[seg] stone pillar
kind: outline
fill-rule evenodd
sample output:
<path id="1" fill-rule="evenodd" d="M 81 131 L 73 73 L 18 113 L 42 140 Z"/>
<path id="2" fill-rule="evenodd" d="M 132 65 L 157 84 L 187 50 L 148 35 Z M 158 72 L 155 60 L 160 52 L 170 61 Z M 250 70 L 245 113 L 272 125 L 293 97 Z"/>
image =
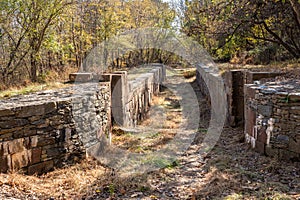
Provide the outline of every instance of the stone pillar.
<path id="1" fill-rule="evenodd" d="M 111 75 L 111 85 L 112 99 L 111 103 L 112 109 L 112 119 L 118 124 L 122 126 L 126 126 L 128 120 L 126 116 L 125 110 L 125 106 L 127 102 L 128 98 L 128 89 L 127 76 L 127 72 L 125 71 L 119 71 L 112 74 Z"/>

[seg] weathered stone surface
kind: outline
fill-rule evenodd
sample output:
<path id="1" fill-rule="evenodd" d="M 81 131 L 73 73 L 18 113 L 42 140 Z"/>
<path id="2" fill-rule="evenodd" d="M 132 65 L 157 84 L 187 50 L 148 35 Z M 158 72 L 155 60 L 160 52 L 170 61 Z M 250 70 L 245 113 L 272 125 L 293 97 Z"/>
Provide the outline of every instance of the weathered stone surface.
<path id="1" fill-rule="evenodd" d="M 69 88 L 65 88 L 54 91 L 44 91 L 10 99 L 0 100 L 0 154 L 1 166 L 4 171 L 21 169 L 26 171 L 30 174 L 37 173 L 39 174 L 48 171 L 73 157 L 81 158 L 86 152 L 86 148 L 97 143 L 97 134 L 101 131 L 102 134 L 109 134 L 111 125 L 111 83 L 102 82 L 100 83 L 83 83 Z M 159 90 L 159 83 L 163 73 L 161 68 L 157 67 L 157 69 L 153 70 L 138 80 L 133 80 L 136 84 L 133 91 L 128 92 L 128 81 L 126 76 L 126 72 L 116 72 L 114 76 L 121 76 L 124 84 L 120 88 L 122 92 L 121 102 L 124 107 L 129 106 L 129 101 L 133 100 L 133 104 L 135 115 L 130 116 L 129 113 L 123 112 L 124 116 L 120 116 L 127 122 L 134 116 L 134 120 L 140 120 L 147 111 L 151 100 L 151 95 Z M 109 80 L 111 80 L 112 75 L 109 75 Z M 131 93 L 136 92 L 134 95 Z"/>
<path id="2" fill-rule="evenodd" d="M 0 124 L 0 128 L 7 129 L 13 128 L 16 127 L 21 127 L 27 124 L 28 124 L 28 120 L 24 119 L 12 119 L 14 120 L 6 121 L 1 121 Z"/>
<path id="3" fill-rule="evenodd" d="M 92 80 L 93 78 L 93 74 L 91 73 L 71 73 L 69 76 L 69 80 L 72 82 L 88 82 Z"/>
<path id="4" fill-rule="evenodd" d="M 35 148 L 31 150 L 31 153 L 30 164 L 35 164 L 41 162 L 41 156 L 42 152 L 41 148 Z"/>
<path id="5" fill-rule="evenodd" d="M 253 128 L 256 122 L 256 113 L 252 108 L 246 107 L 246 109 L 245 114 L 246 112 L 245 121 L 245 133 L 246 133 L 251 136 L 253 136 Z"/>
<path id="6" fill-rule="evenodd" d="M 24 128 L 20 127 L 15 128 L 5 129 L 0 130 L 0 135 L 4 135 L 10 133 L 11 133 L 22 130 Z"/>
<path id="7" fill-rule="evenodd" d="M 291 93 L 289 96 L 289 100 L 293 102 L 300 102 L 300 92 L 296 93 Z"/>
<path id="8" fill-rule="evenodd" d="M 24 167 L 28 165 L 29 163 L 29 159 L 31 155 L 31 151 L 25 150 L 24 151 L 17 153 L 11 155 L 12 167 L 12 169 L 16 170 Z"/>
<path id="9" fill-rule="evenodd" d="M 51 160 L 49 161 L 48 161 L 40 163 L 35 164 L 28 167 L 28 173 L 29 175 L 38 174 L 40 175 L 41 174 L 49 171 L 53 169 L 54 167 L 54 162 L 55 161 Z"/>
<path id="10" fill-rule="evenodd" d="M 27 150 L 26 149 L 24 145 L 24 139 L 22 138 L 20 139 L 16 139 L 12 141 L 8 142 L 8 146 L 9 152 L 10 154 L 14 154 L 20 152 Z"/>
<path id="11" fill-rule="evenodd" d="M 63 148 L 50 148 L 52 149 L 48 149 L 46 152 L 48 157 L 54 157 L 62 155 L 64 153 Z"/>
<path id="12" fill-rule="evenodd" d="M 43 104 L 41 105 L 35 105 L 22 107 L 22 108 L 17 115 L 17 117 L 22 118 L 26 117 L 37 116 L 44 115 L 45 113 L 45 108 Z"/>
<path id="13" fill-rule="evenodd" d="M 265 144 L 266 144 L 267 140 L 266 128 L 265 127 L 263 128 L 262 129 L 258 131 L 257 140 Z"/>
<path id="14" fill-rule="evenodd" d="M 277 135 L 277 138 L 276 138 L 278 142 L 288 143 L 289 141 L 289 136 L 285 135 Z"/>
<path id="15" fill-rule="evenodd" d="M 33 148 L 37 147 L 38 143 L 38 141 L 39 137 L 37 135 L 35 136 L 30 137 L 30 143 L 32 148 Z"/>
<path id="16" fill-rule="evenodd" d="M 57 108 L 56 102 L 51 102 L 44 104 L 45 115 L 46 114 L 50 113 L 56 110 Z"/>
<path id="17" fill-rule="evenodd" d="M 3 110 L 0 110 L 0 117 L 7 116 L 11 116 L 15 114 L 13 110 L 7 109 Z"/>
<path id="18" fill-rule="evenodd" d="M 296 138 L 297 133 L 299 132 L 300 116 L 300 104 L 297 100 L 300 96 L 299 90 L 300 82 L 296 80 L 289 80 L 279 83 L 271 82 L 260 85 L 247 85 L 244 87 L 249 87 L 258 91 L 254 98 L 250 98 L 246 93 L 246 109 L 252 108 L 257 112 L 257 116 L 255 125 L 246 121 L 245 132 L 252 130 L 255 130 L 255 127 L 259 127 L 260 131 L 258 135 L 258 140 L 255 142 L 265 142 L 266 146 L 265 151 L 267 155 L 278 157 L 281 159 L 287 159 L 296 160 L 299 158 L 300 144 Z M 250 119 L 252 115 L 248 112 L 246 115 L 246 119 Z M 293 96 L 293 100 L 289 98 Z"/>
<path id="19" fill-rule="evenodd" d="M 6 156 L 0 156 L 0 172 L 2 173 L 7 172 L 10 168 L 10 159 Z"/>
<path id="20" fill-rule="evenodd" d="M 47 146 L 48 145 L 55 144 L 56 140 L 55 142 L 55 138 L 51 137 L 46 138 L 44 137 L 40 137 L 38 138 L 37 147 Z"/>
<path id="21" fill-rule="evenodd" d="M 274 77 L 282 75 L 282 73 L 274 72 L 248 72 L 249 82 L 253 83 L 253 81 L 260 80 L 264 78 L 274 78 Z"/>
<path id="22" fill-rule="evenodd" d="M 5 156 L 9 154 L 8 146 L 8 142 L 0 142 L 0 156 Z"/>
<path id="23" fill-rule="evenodd" d="M 264 116 L 267 117 L 271 117 L 272 113 L 272 108 L 274 108 L 270 105 L 258 105 L 257 108 L 259 113 Z"/>

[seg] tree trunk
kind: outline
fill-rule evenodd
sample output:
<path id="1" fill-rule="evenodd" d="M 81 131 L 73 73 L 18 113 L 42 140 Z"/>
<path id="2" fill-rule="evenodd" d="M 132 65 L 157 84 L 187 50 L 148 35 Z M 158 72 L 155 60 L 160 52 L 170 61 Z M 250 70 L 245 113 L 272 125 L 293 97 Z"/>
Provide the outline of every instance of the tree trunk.
<path id="1" fill-rule="evenodd" d="M 300 3 L 296 0 L 289 0 L 290 3 L 293 9 L 296 14 L 297 18 L 297 23 L 300 24 Z"/>
<path id="2" fill-rule="evenodd" d="M 37 82 L 37 63 L 36 58 L 34 54 L 35 53 L 31 53 L 30 57 L 31 67 L 31 75 L 30 73 L 31 77 L 31 81 L 33 82 Z"/>

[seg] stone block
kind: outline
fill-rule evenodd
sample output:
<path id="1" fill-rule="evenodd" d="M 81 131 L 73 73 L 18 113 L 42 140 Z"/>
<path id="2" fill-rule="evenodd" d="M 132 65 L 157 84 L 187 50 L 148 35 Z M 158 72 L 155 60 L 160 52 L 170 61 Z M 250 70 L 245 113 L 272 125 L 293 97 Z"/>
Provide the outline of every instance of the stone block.
<path id="1" fill-rule="evenodd" d="M 294 114 L 299 116 L 300 114 L 300 106 L 299 109 L 291 109 L 289 112 L 289 113 Z"/>
<path id="2" fill-rule="evenodd" d="M 37 174 L 39 175 L 49 171 L 53 169 L 54 168 L 54 164 L 53 160 L 48 160 L 50 161 L 47 161 L 40 163 L 35 164 L 28 167 L 28 174 L 30 175 Z"/>
<path id="3" fill-rule="evenodd" d="M 30 138 L 30 143 L 32 148 L 37 147 L 38 141 L 38 136 L 33 136 L 31 137 Z"/>
<path id="4" fill-rule="evenodd" d="M 6 109 L 4 110 L 0 110 L 0 117 L 9 116 L 11 116 L 15 114 L 14 111 L 13 111 L 10 109 Z"/>
<path id="5" fill-rule="evenodd" d="M 257 106 L 258 112 L 259 113 L 265 117 L 271 117 L 273 108 L 271 105 L 259 105 Z"/>
<path id="6" fill-rule="evenodd" d="M 55 115 L 49 118 L 49 123 L 51 126 L 55 126 L 60 124 L 63 123 L 63 116 L 57 115 Z"/>
<path id="7" fill-rule="evenodd" d="M 246 97 L 250 98 L 251 99 L 255 99 L 256 91 L 256 89 L 252 88 L 251 89 L 252 84 L 248 85 L 245 85 L 244 88 L 245 91 L 244 92 Z"/>
<path id="8" fill-rule="evenodd" d="M 291 93 L 289 96 L 289 101 L 294 102 L 300 102 L 300 93 Z"/>
<path id="9" fill-rule="evenodd" d="M 42 152 L 41 148 L 34 148 L 36 149 L 32 149 L 31 154 L 30 163 L 31 165 L 34 164 L 41 162 L 41 156 Z"/>
<path id="10" fill-rule="evenodd" d="M 31 151 L 28 151 L 27 150 L 17 153 L 11 155 L 12 167 L 15 170 L 21 169 L 22 168 L 28 166 L 29 162 L 30 154 L 31 156 Z"/>
<path id="11" fill-rule="evenodd" d="M 0 145 L 0 156 L 4 156 L 9 154 L 8 147 L 8 142 L 1 142 Z"/>
<path id="12" fill-rule="evenodd" d="M 43 138 L 42 137 L 38 138 L 37 148 L 38 147 L 42 147 L 48 145 L 55 144 L 55 138 L 52 137 L 48 138 Z"/>
<path id="13" fill-rule="evenodd" d="M 37 130 L 33 128 L 27 128 L 23 130 L 24 132 L 24 137 L 32 136 L 37 134 Z"/>
<path id="14" fill-rule="evenodd" d="M 93 74 L 91 73 L 82 73 L 78 72 L 80 73 L 71 73 L 69 76 L 69 80 L 72 82 L 88 82 L 93 80 Z"/>
<path id="15" fill-rule="evenodd" d="M 24 140 L 23 144 L 26 149 L 30 149 L 31 148 L 30 139 L 29 137 L 25 137 Z"/>
<path id="16" fill-rule="evenodd" d="M 20 127 L 15 128 L 5 129 L 0 130 L 0 135 L 4 135 L 10 133 L 11 133 L 22 130 L 24 128 Z"/>
<path id="17" fill-rule="evenodd" d="M 267 139 L 266 128 L 264 127 L 262 127 L 262 129 L 258 131 L 257 140 L 264 143 L 265 145 L 267 141 Z"/>
<path id="18" fill-rule="evenodd" d="M 28 118 L 30 122 L 34 122 L 39 120 L 40 118 L 41 120 L 41 116 L 33 116 Z"/>
<path id="19" fill-rule="evenodd" d="M 47 151 L 46 152 L 48 157 L 56 157 L 64 153 L 62 148 L 57 147 L 55 148 L 47 149 Z"/>
<path id="20" fill-rule="evenodd" d="M 245 124 L 245 132 L 250 135 L 253 136 L 253 129 L 256 122 L 256 112 L 250 108 L 248 106 L 246 109 Z"/>
<path id="21" fill-rule="evenodd" d="M 4 134 L 0 135 L 0 141 L 6 141 L 13 140 L 13 133 L 6 133 L 8 134 Z"/>
<path id="22" fill-rule="evenodd" d="M 20 127 L 25 125 L 28 124 L 28 120 L 24 119 L 12 119 L 14 120 L 4 121 L 0 122 L 0 128 L 7 129 L 15 128 L 16 127 Z"/>
<path id="23" fill-rule="evenodd" d="M 56 110 L 57 108 L 56 102 L 51 102 L 44 104 L 45 114 L 51 113 L 52 112 Z"/>
<path id="24" fill-rule="evenodd" d="M 274 77 L 282 75 L 282 73 L 276 72 L 248 72 L 252 74 L 252 81 L 264 79 L 262 78 L 276 78 Z"/>
<path id="25" fill-rule="evenodd" d="M 40 105 L 35 105 L 25 106 L 21 108 L 21 109 L 16 116 L 20 118 L 30 117 L 35 116 L 40 116 L 45 114 L 45 112 L 44 105 L 42 104 Z"/>
<path id="26" fill-rule="evenodd" d="M 12 141 L 9 141 L 8 144 L 9 153 L 11 154 L 15 154 L 16 153 L 25 151 L 26 149 L 24 145 L 24 139 L 22 138 L 18 139 L 16 139 Z"/>
<path id="27" fill-rule="evenodd" d="M 288 143 L 290 139 L 289 140 L 289 136 L 285 135 L 277 135 L 277 138 L 276 138 L 278 142 L 283 143 Z"/>
<path id="28" fill-rule="evenodd" d="M 3 173 L 7 172 L 10 168 L 10 158 L 9 160 L 8 156 L 0 156 L 0 172 Z"/>

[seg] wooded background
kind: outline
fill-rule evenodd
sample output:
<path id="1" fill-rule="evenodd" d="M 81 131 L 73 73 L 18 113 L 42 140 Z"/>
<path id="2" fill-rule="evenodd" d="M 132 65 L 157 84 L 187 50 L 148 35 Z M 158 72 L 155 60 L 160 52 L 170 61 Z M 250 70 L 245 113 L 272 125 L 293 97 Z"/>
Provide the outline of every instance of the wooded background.
<path id="1" fill-rule="evenodd" d="M 24 81 L 43 82 L 51 70 L 62 74 L 69 67 L 80 68 L 86 55 L 98 44 L 113 36 L 132 29 L 147 27 L 160 27 L 183 32 L 197 41 L 218 61 L 242 63 L 268 63 L 272 61 L 288 60 L 300 57 L 300 0 L 238 0 L 184 0 L 164 2 L 160 0 L 46 0 L 0 0 L 0 90 L 15 85 L 21 85 Z M 112 68 L 130 67 L 149 62 L 159 62 L 167 64 L 181 62 L 180 58 L 168 52 L 164 52 L 158 49 L 148 49 L 135 52 L 129 52 L 120 58 L 117 54 L 115 60 L 108 65 Z"/>

